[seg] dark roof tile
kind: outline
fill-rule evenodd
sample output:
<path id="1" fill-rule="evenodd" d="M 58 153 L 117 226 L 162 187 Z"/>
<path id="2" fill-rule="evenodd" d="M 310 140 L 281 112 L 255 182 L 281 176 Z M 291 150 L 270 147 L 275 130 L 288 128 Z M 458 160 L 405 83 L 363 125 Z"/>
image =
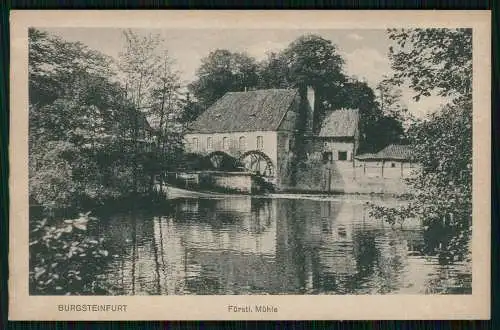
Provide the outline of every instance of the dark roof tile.
<path id="1" fill-rule="evenodd" d="M 359 111 L 356 109 L 340 109 L 331 111 L 326 114 L 324 119 L 320 130 L 318 136 L 323 137 L 350 137 L 355 135 L 358 126 L 359 118 Z"/>
<path id="2" fill-rule="evenodd" d="M 369 153 L 356 156 L 357 159 L 364 160 L 411 160 L 412 156 L 411 148 L 407 145 L 391 144 L 386 147 L 378 152 L 374 154 Z"/>
<path id="3" fill-rule="evenodd" d="M 298 94 L 297 89 L 270 89 L 266 90 L 259 90 L 244 92 L 228 92 L 204 112 L 194 121 L 189 125 L 188 130 L 191 133 L 213 133 L 255 131 L 273 131 L 277 130 L 282 120 Z"/>

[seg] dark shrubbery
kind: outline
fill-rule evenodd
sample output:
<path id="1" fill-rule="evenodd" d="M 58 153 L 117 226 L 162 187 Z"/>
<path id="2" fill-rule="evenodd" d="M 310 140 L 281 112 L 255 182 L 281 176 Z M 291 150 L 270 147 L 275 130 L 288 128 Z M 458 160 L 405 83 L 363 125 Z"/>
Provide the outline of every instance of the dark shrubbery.
<path id="1" fill-rule="evenodd" d="M 89 226 L 93 226 L 97 220 L 85 213 L 74 219 L 69 219 L 62 221 L 54 221 L 50 223 L 47 219 L 31 221 L 30 244 L 30 270 L 29 274 L 30 294 L 36 295 L 45 294 L 56 295 L 75 294 L 79 295 L 86 294 L 106 294 L 109 288 L 103 286 L 99 279 L 100 267 L 106 264 L 106 259 L 110 258 L 109 252 L 105 249 L 102 238 L 89 236 L 88 232 Z"/>
<path id="2" fill-rule="evenodd" d="M 470 242 L 472 226 L 472 113 L 472 29 L 395 29 L 389 31 L 389 38 L 395 41 L 396 45 L 390 49 L 390 56 L 396 73 L 393 79 L 396 83 L 409 82 L 411 88 L 417 93 L 416 100 L 423 96 L 430 96 L 434 90 L 440 95 L 450 98 L 448 104 L 422 120 L 415 120 L 408 129 L 408 139 L 412 146 L 415 161 L 422 165 L 422 171 L 414 178 L 407 180 L 415 192 L 411 202 L 406 207 L 397 209 L 391 208 L 375 207 L 372 212 L 374 216 L 382 218 L 393 224 L 398 222 L 402 223 L 406 218 L 416 217 L 422 219 L 426 234 L 434 241 L 426 253 L 438 255 L 441 261 L 470 259 Z"/>

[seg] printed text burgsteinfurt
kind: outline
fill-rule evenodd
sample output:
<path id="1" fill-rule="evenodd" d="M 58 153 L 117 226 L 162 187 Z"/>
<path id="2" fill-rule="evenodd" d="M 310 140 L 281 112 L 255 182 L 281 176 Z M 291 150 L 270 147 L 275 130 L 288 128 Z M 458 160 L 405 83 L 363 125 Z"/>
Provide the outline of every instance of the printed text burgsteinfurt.
<path id="1" fill-rule="evenodd" d="M 278 311 L 278 307 L 271 305 L 229 305 L 227 306 L 228 312 L 241 313 L 277 313 Z"/>
<path id="2" fill-rule="evenodd" d="M 58 304 L 57 308 L 59 312 L 116 312 L 127 312 L 127 305 L 115 304 Z"/>

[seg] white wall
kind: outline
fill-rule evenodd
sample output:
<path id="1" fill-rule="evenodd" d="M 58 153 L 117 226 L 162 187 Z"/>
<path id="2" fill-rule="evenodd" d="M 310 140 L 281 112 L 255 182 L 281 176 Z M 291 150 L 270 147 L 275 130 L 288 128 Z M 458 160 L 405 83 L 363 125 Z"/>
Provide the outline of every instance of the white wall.
<path id="1" fill-rule="evenodd" d="M 353 158 L 355 154 L 355 142 L 350 142 L 336 141 L 333 139 L 318 139 L 313 141 L 312 148 L 306 151 L 312 156 L 312 158 L 321 159 L 324 152 L 332 152 L 332 160 L 338 160 L 338 152 L 343 151 L 347 152 L 347 161 L 352 162 Z"/>
<path id="2" fill-rule="evenodd" d="M 359 177 L 363 176 L 371 178 L 405 178 L 410 177 L 414 175 L 420 170 L 420 166 L 414 163 L 388 160 L 383 162 L 381 161 L 373 161 L 369 160 L 365 161 L 359 160 L 355 160 L 356 175 Z"/>
<path id="3" fill-rule="evenodd" d="M 277 161 L 277 133 L 273 131 L 254 131 L 250 132 L 213 133 L 209 134 L 186 134 L 184 138 L 185 144 L 185 151 L 190 152 L 204 154 L 208 154 L 214 151 L 223 151 L 236 158 L 247 151 L 254 150 L 260 150 L 266 154 L 272 161 L 276 169 Z M 263 147 L 260 149 L 257 148 L 257 136 L 263 136 Z M 241 137 L 245 137 L 246 145 L 244 148 L 240 148 L 239 143 Z M 227 149 L 223 149 L 223 141 L 224 137 L 228 137 L 228 145 Z M 212 148 L 208 148 L 207 141 L 210 136 L 212 139 Z M 193 138 L 198 138 L 198 150 L 193 144 Z"/>

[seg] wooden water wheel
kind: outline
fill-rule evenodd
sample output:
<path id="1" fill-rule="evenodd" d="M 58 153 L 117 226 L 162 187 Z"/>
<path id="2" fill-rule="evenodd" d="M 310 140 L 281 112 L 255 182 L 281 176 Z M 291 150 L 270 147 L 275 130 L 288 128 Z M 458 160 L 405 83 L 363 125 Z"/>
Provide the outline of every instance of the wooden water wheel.
<path id="1" fill-rule="evenodd" d="M 244 166 L 246 170 L 258 175 L 266 177 L 274 177 L 274 166 L 270 158 L 264 153 L 260 151 L 256 150 L 252 150 L 247 152 L 240 156 L 239 162 Z"/>

